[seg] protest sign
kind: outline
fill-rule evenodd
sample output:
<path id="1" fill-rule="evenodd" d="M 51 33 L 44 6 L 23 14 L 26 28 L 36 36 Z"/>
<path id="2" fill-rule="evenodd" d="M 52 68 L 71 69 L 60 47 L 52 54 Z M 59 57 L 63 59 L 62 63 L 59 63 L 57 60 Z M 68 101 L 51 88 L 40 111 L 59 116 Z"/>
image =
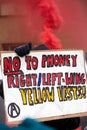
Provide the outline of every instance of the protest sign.
<path id="1" fill-rule="evenodd" d="M 81 50 L 76 50 L 68 51 L 64 50 L 60 51 L 56 50 L 52 50 L 50 51 L 47 50 L 43 51 L 32 51 L 27 55 L 23 57 L 22 58 L 18 56 L 13 52 L 2 52 L 1 55 L 1 63 L 3 82 L 5 101 L 5 110 L 8 124 L 9 123 L 18 122 L 28 117 L 31 118 L 44 120 L 48 120 L 54 118 L 59 118 L 62 116 L 77 114 L 87 112 L 87 107 L 86 78 L 85 62 L 84 57 L 84 52 Z"/>

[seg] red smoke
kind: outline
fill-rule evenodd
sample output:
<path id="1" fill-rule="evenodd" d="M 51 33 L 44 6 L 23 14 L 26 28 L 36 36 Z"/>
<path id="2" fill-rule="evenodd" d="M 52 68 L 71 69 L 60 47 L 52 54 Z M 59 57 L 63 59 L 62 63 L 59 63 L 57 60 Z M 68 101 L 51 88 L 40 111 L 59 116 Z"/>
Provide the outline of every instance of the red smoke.
<path id="1" fill-rule="evenodd" d="M 37 6 L 37 11 L 38 9 L 39 14 L 43 19 L 42 31 L 40 35 L 40 41 L 46 44 L 49 48 L 50 49 L 61 49 L 62 45 L 61 45 L 59 40 L 53 32 L 54 29 L 59 29 L 60 25 L 61 25 L 62 19 L 59 13 L 55 3 L 54 4 L 54 0 L 36 0 L 33 2 L 31 3 L 36 5 L 34 6 Z"/>
<path id="2" fill-rule="evenodd" d="M 52 31 L 52 29 L 45 27 L 43 32 L 41 34 L 41 41 L 42 41 L 46 44 L 49 49 L 61 49 L 62 47 L 59 40 Z"/>
<path id="3" fill-rule="evenodd" d="M 57 8 L 53 1 L 54 0 L 40 0 L 39 4 L 38 5 L 40 12 L 41 15 L 45 20 L 44 24 L 46 27 L 56 29 L 54 28 L 59 28 L 61 23 L 61 18 L 59 14 L 58 15 L 58 10 L 55 8 Z"/>

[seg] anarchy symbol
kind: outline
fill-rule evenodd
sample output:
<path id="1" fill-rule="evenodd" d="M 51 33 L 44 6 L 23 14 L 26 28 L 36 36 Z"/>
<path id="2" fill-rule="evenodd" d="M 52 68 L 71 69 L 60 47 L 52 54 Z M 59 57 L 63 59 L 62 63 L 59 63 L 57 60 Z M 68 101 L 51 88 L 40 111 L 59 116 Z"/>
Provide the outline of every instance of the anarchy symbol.
<path id="1" fill-rule="evenodd" d="M 11 118 L 15 118 L 19 116 L 20 114 L 20 109 L 18 105 L 14 103 L 10 103 L 12 104 L 9 104 L 8 109 L 8 114 Z"/>

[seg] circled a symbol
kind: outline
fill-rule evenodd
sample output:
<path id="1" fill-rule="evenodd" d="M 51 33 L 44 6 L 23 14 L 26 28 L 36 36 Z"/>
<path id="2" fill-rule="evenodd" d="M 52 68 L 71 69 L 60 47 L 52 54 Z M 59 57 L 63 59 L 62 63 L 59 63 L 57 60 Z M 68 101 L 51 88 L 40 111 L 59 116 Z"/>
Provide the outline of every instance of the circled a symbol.
<path id="1" fill-rule="evenodd" d="M 8 114 L 11 118 L 15 118 L 19 116 L 20 114 L 20 109 L 18 105 L 14 103 L 10 103 L 12 104 L 9 104 L 8 109 Z"/>

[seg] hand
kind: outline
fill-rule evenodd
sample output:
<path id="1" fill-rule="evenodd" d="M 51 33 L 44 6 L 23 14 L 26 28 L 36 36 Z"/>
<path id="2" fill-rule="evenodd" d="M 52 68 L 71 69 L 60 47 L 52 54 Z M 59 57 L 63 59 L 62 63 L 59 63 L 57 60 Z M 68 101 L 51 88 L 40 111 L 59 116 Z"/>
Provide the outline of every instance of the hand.
<path id="1" fill-rule="evenodd" d="M 29 53 L 32 48 L 32 43 L 27 43 L 29 44 L 22 45 L 18 47 L 17 46 L 14 50 L 18 56 L 22 57 L 28 54 L 29 54 Z"/>

